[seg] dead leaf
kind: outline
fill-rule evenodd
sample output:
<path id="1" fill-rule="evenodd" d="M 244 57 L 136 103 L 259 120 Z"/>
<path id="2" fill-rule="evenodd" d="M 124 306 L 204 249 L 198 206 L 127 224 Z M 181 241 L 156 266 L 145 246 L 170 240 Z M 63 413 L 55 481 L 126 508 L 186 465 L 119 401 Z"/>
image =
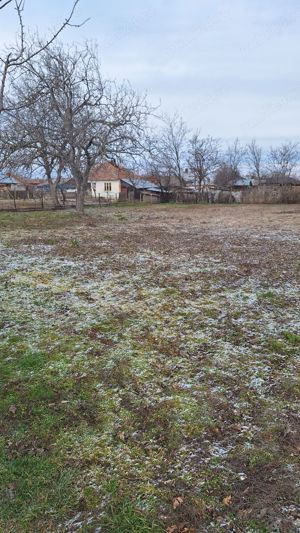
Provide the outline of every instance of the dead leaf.
<path id="1" fill-rule="evenodd" d="M 229 495 L 225 497 L 224 497 L 223 501 L 224 505 L 229 506 L 232 504 L 232 497 L 233 496 Z"/>
<path id="2" fill-rule="evenodd" d="M 9 408 L 9 413 L 13 414 L 14 416 L 16 413 L 17 409 L 15 405 L 11 405 Z"/>
<path id="3" fill-rule="evenodd" d="M 181 533 L 192 533 L 193 531 L 193 530 L 187 527 L 186 524 L 187 523 L 181 523 L 177 525 L 177 527 L 180 532 Z"/>
<path id="4" fill-rule="evenodd" d="M 239 511 L 238 512 L 238 516 L 239 516 L 243 518 L 247 518 L 252 514 L 253 510 L 254 509 L 250 508 L 248 509 L 242 509 Z"/>
<path id="5" fill-rule="evenodd" d="M 176 525 L 172 525 L 171 527 L 170 525 L 167 529 L 167 533 L 175 533 L 178 529 Z"/>
<path id="6" fill-rule="evenodd" d="M 183 501 L 183 498 L 179 496 L 179 497 L 174 498 L 173 501 L 173 509 L 175 510 L 182 505 Z"/>

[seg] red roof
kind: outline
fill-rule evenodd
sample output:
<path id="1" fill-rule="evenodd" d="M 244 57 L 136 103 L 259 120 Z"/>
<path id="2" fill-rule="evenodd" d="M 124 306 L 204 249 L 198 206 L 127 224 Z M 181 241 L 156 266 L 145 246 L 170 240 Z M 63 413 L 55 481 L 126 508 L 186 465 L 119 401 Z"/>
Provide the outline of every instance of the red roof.
<path id="1" fill-rule="evenodd" d="M 45 182 L 46 180 L 37 179 L 33 179 L 18 175 L 13 172 L 9 172 L 9 176 L 15 180 L 18 183 L 25 186 L 35 186 Z"/>
<path id="2" fill-rule="evenodd" d="M 131 171 L 119 166 L 109 162 L 104 162 L 94 167 L 90 172 L 89 181 L 106 181 L 128 179 L 140 179 L 140 177 L 136 175 Z"/>
<path id="3" fill-rule="evenodd" d="M 160 184 L 159 180 L 156 176 L 152 175 L 141 176 L 136 174 L 132 171 L 125 168 L 117 165 L 111 162 L 104 162 L 94 167 L 90 172 L 89 181 L 104 181 L 121 180 L 125 179 L 130 180 L 141 180 L 141 179 L 149 181 L 156 185 Z"/>

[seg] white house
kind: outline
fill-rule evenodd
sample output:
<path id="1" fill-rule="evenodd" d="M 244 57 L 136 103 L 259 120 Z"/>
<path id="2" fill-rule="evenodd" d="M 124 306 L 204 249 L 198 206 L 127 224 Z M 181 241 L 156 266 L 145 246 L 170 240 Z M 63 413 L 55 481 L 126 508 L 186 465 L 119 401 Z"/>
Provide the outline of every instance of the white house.
<path id="1" fill-rule="evenodd" d="M 135 174 L 131 171 L 109 162 L 106 162 L 99 165 L 92 170 L 88 181 L 90 185 L 91 194 L 96 198 L 105 199 L 112 201 L 129 201 L 136 200 L 152 202 L 160 201 L 162 190 L 158 185 Z"/>
<path id="2" fill-rule="evenodd" d="M 110 162 L 104 162 L 93 169 L 88 180 L 90 184 L 92 197 L 100 198 L 104 198 L 117 201 L 120 197 L 122 192 L 122 179 L 132 179 L 132 173 Z"/>

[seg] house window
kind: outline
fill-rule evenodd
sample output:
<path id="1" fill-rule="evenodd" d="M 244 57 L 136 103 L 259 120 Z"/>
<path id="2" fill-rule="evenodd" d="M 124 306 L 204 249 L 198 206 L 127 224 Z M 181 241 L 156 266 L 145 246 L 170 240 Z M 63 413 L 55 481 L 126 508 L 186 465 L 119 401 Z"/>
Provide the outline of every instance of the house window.
<path id="1" fill-rule="evenodd" d="M 104 190 L 107 192 L 111 191 L 111 182 L 105 182 L 104 185 Z"/>

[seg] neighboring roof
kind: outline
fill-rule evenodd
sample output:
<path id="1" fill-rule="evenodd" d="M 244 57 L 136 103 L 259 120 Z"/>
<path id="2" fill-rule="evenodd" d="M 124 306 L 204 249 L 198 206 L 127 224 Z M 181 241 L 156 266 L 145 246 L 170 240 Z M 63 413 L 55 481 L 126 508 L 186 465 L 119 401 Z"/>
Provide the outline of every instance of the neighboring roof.
<path id="1" fill-rule="evenodd" d="M 44 181 L 40 183 L 35 187 L 38 189 L 42 189 L 49 186 L 47 181 Z"/>
<path id="2" fill-rule="evenodd" d="M 75 181 L 73 178 L 69 178 L 65 180 L 63 180 L 59 185 L 58 183 L 57 189 L 61 190 L 72 191 L 76 189 L 77 188 L 76 185 Z M 44 182 L 37 185 L 37 188 L 46 192 L 48 192 L 50 190 L 50 186 L 49 186 L 48 182 Z"/>
<path id="3" fill-rule="evenodd" d="M 22 185 L 26 187 L 30 186 L 34 186 L 38 185 L 42 183 L 42 180 L 27 178 L 23 176 L 20 176 L 12 172 L 9 172 L 9 174 L 0 173 L 0 182 L 1 184 L 14 185 Z"/>
<path id="4" fill-rule="evenodd" d="M 74 178 L 68 178 L 66 179 L 61 181 L 61 182 L 58 186 L 59 189 L 61 190 L 72 191 L 77 189 L 77 186 Z"/>
<path id="5" fill-rule="evenodd" d="M 17 185 L 17 181 L 10 177 L 2 173 L 0 173 L 0 184 L 3 185 Z"/>
<path id="6" fill-rule="evenodd" d="M 22 176 L 14 175 L 16 174 L 11 174 L 11 177 L 13 177 L 17 183 L 23 185 L 27 187 L 40 185 L 43 181 L 39 179 L 35 179 L 27 178 Z"/>
<path id="7" fill-rule="evenodd" d="M 252 180 L 249 178 L 240 178 L 242 179 L 238 179 L 234 182 L 233 186 L 243 187 L 247 187 L 252 186 Z"/>
<path id="8" fill-rule="evenodd" d="M 141 190 L 145 189 L 146 190 L 159 193 L 161 192 L 161 188 L 155 185 L 151 182 L 143 179 L 128 179 L 124 178 L 126 179 L 122 179 L 122 182 L 136 189 Z"/>
<path id="9" fill-rule="evenodd" d="M 124 178 L 132 179 L 139 178 L 133 172 L 110 162 L 105 162 L 96 166 L 91 170 L 88 182 L 89 181 L 108 181 L 126 179 Z"/>
<path id="10" fill-rule="evenodd" d="M 272 178 L 268 179 L 265 179 L 261 181 L 261 184 L 266 185 L 289 185 L 300 186 L 300 180 L 292 177 L 293 178 L 288 178 L 276 180 L 272 181 Z"/>

